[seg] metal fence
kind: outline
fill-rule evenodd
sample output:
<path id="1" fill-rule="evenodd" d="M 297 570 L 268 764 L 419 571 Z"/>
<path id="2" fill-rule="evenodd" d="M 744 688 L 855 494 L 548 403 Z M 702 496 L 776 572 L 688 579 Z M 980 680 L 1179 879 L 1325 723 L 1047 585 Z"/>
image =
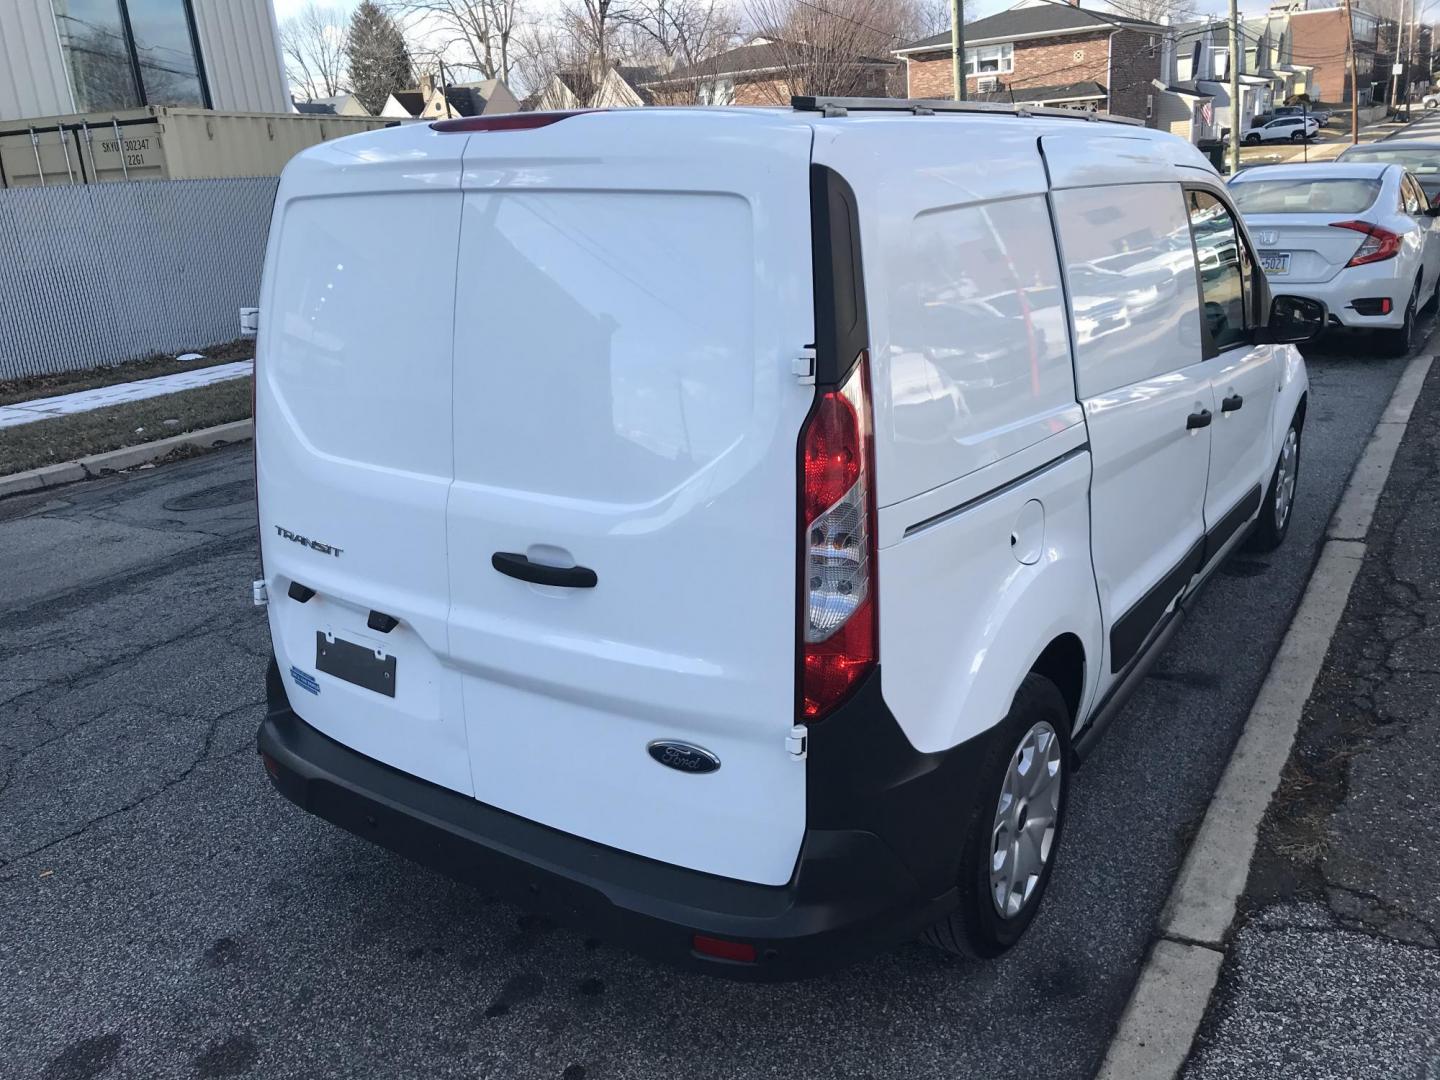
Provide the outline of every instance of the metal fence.
<path id="1" fill-rule="evenodd" d="M 238 336 L 238 308 L 258 304 L 258 289 L 277 178 L 236 178 L 113 183 L 0 189 L 0 379 L 64 372 L 232 340 Z"/>

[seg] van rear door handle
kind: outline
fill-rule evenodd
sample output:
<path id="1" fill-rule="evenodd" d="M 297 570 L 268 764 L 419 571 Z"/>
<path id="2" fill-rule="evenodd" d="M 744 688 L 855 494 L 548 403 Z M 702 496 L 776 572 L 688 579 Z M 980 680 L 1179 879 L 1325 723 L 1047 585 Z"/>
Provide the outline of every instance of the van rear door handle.
<path id="1" fill-rule="evenodd" d="M 1200 411 L 1192 413 L 1188 416 L 1186 426 L 1187 430 L 1192 430 L 1207 427 L 1212 423 L 1212 414 L 1210 410 L 1206 409 L 1201 409 Z"/>
<path id="2" fill-rule="evenodd" d="M 1227 413 L 1238 410 L 1243 406 L 1244 400 L 1242 395 L 1238 394 L 1233 394 L 1222 399 L 1222 411 Z"/>
<path id="3" fill-rule="evenodd" d="M 572 588 L 594 588 L 598 580 L 596 573 L 589 568 L 581 566 L 569 567 L 556 567 L 532 562 L 525 554 L 497 552 L 492 555 L 492 566 L 501 573 L 518 579 L 538 584 Z"/>

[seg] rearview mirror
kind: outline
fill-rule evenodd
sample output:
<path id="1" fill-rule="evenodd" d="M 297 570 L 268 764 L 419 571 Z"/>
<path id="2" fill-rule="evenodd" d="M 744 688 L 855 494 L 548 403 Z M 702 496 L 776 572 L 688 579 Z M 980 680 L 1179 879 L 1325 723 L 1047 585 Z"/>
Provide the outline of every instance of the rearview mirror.
<path id="1" fill-rule="evenodd" d="M 1328 320 L 1328 311 L 1324 303 L 1310 298 L 1290 295 L 1275 295 L 1272 300 L 1267 325 L 1257 328 L 1255 338 L 1257 344 L 1302 344 L 1313 340 L 1325 330 Z"/>

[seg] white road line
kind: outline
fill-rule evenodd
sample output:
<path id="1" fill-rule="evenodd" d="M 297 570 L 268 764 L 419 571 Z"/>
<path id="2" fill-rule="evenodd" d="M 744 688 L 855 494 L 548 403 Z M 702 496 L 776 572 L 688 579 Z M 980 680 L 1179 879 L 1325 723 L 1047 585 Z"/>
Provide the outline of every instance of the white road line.
<path id="1" fill-rule="evenodd" d="M 63 415 L 67 415 L 200 387 L 250 375 L 254 360 L 243 360 L 133 382 L 123 383 L 0 407 L 0 429 Z"/>
<path id="2" fill-rule="evenodd" d="M 1248 873 L 1262 819 L 1280 779 L 1305 707 L 1361 566 L 1374 511 L 1433 358 L 1428 355 L 1412 358 L 1353 473 L 1326 533 L 1327 538 L 1298 609 L 1260 691 L 1160 919 L 1159 932 L 1096 1080 L 1164 1080 L 1175 1077 L 1185 1062 L 1219 974 L 1227 938 Z"/>

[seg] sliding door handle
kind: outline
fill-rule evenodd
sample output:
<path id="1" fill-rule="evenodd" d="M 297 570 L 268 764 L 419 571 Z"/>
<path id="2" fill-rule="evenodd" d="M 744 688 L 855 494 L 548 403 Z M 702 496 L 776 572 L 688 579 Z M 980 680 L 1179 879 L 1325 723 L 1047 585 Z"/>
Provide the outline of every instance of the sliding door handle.
<path id="1" fill-rule="evenodd" d="M 1212 421 L 1212 414 L 1210 410 L 1206 409 L 1202 409 L 1197 412 L 1192 413 L 1188 416 L 1186 426 L 1187 430 L 1193 430 L 1208 427 Z"/>
<path id="2" fill-rule="evenodd" d="M 1222 399 L 1222 412 L 1228 413 L 1239 410 L 1243 406 L 1244 400 L 1242 395 L 1238 394 L 1233 394 Z"/>
<path id="3" fill-rule="evenodd" d="M 572 588 L 594 588 L 598 580 L 596 573 L 591 569 L 583 566 L 568 567 L 556 567 L 532 562 L 525 554 L 497 552 L 492 555 L 492 566 L 501 573 L 518 579 L 538 584 Z"/>

